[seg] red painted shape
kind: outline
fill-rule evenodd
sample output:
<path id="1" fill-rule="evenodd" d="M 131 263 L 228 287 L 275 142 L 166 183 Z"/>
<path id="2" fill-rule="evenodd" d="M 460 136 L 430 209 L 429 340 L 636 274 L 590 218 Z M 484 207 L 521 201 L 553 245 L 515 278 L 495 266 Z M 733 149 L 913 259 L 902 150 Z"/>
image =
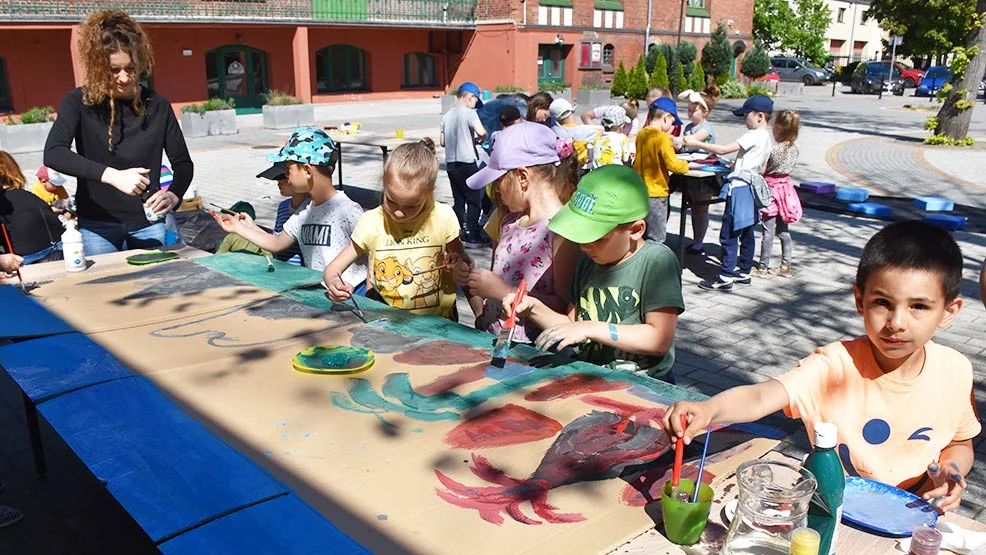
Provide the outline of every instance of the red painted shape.
<path id="1" fill-rule="evenodd" d="M 445 443 L 452 447 L 463 449 L 475 449 L 492 448 L 531 442 L 549 438 L 557 434 L 562 428 L 561 424 L 553 419 L 519 405 L 509 404 L 503 407 L 491 410 L 458 425 L 445 436 Z"/>
<path id="2" fill-rule="evenodd" d="M 490 360 L 489 351 L 476 349 L 463 344 L 444 340 L 437 340 L 428 342 L 393 356 L 396 362 L 401 363 L 426 366 L 475 363 Z"/>
<path id="3" fill-rule="evenodd" d="M 543 386 L 525 396 L 526 401 L 546 401 L 566 398 L 589 393 L 626 389 L 630 385 L 624 382 L 611 382 L 599 377 L 587 374 L 572 374 Z"/>
<path id="4" fill-rule="evenodd" d="M 611 412 L 628 418 L 633 417 L 640 420 L 640 423 L 646 423 L 649 421 L 659 422 L 667 410 L 663 407 L 646 407 L 625 403 L 601 396 L 592 395 L 583 398 L 583 401 L 593 406 L 609 409 Z"/>
<path id="5" fill-rule="evenodd" d="M 415 389 L 420 395 L 430 396 L 447 392 L 452 390 L 459 386 L 477 381 L 485 377 L 487 362 L 475 365 L 461 368 L 449 374 L 444 375 L 431 382 Z"/>

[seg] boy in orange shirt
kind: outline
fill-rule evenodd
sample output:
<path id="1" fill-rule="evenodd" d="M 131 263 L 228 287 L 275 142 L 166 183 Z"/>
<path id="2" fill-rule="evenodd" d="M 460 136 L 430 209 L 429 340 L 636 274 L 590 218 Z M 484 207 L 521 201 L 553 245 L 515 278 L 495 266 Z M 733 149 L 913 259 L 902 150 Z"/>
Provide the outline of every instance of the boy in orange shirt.
<path id="1" fill-rule="evenodd" d="M 863 249 L 853 289 L 857 311 L 863 318 L 866 336 L 821 347 L 800 362 L 799 367 L 766 382 L 729 389 L 704 402 L 677 402 L 666 412 L 662 424 L 671 437 L 683 436 L 686 443 L 712 423 L 751 422 L 782 409 L 791 417 L 803 419 L 811 439 L 815 423 L 832 422 L 839 428 L 838 452 L 847 474 L 867 477 L 921 494 L 943 513 L 959 506 L 974 459 L 972 441 L 982 430 L 972 399 L 973 379 L 970 361 L 957 351 L 931 341 L 936 329 L 949 326 L 964 304 L 959 296 L 963 262 L 961 250 L 946 230 L 920 221 L 903 221 L 889 225 L 872 237 Z M 687 429 L 681 430 L 680 414 L 687 415 Z"/>
<path id="2" fill-rule="evenodd" d="M 647 124 L 636 136 L 634 169 L 643 179 L 648 189 L 650 209 L 646 219 L 647 227 L 645 238 L 661 243 L 665 241 L 669 206 L 669 179 L 671 173 L 684 174 L 689 170 L 689 164 L 677 157 L 670 134 L 675 125 L 681 125 L 675 102 L 671 98 L 660 97 L 650 105 Z"/>

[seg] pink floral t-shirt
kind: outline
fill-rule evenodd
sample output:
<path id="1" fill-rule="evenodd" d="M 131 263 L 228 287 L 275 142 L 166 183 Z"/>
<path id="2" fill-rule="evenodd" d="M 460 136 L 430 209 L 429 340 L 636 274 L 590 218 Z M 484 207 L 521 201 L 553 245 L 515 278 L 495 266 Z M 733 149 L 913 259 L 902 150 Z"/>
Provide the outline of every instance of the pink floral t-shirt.
<path id="1" fill-rule="evenodd" d="M 554 235 L 548 228 L 548 220 L 543 220 L 526 227 L 518 225 L 518 219 L 524 214 L 520 213 L 512 213 L 505 216 L 501 224 L 501 238 L 494 253 L 492 271 L 509 285 L 516 286 L 525 278 L 529 294 L 554 294 L 554 279 L 552 269 L 552 246 Z M 477 318 L 476 327 L 497 334 L 502 327 L 501 312 L 501 301 L 487 299 L 484 304 L 483 313 Z M 520 319 L 514 335 L 514 340 L 520 342 L 531 342 L 540 332 L 540 328 L 524 319 Z"/>

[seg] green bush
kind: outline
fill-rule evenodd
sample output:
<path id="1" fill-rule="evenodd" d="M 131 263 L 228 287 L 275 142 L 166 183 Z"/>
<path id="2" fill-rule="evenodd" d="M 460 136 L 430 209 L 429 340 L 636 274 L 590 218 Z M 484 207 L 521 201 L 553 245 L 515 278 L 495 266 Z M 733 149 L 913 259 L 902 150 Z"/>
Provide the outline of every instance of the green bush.
<path id="1" fill-rule="evenodd" d="M 538 80 L 538 90 L 554 93 L 561 93 L 566 88 L 571 87 L 570 83 L 565 83 L 560 81 L 547 79 Z"/>
<path id="2" fill-rule="evenodd" d="M 521 93 L 526 92 L 524 89 L 518 86 L 510 85 L 498 85 L 492 89 L 492 93 Z"/>
<path id="3" fill-rule="evenodd" d="M 41 107 L 33 107 L 21 114 L 20 119 L 20 123 L 25 124 L 43 123 L 48 121 L 50 115 L 54 113 L 54 110 L 52 106 L 45 106 Z"/>
<path id="4" fill-rule="evenodd" d="M 634 98 L 641 99 L 645 97 L 647 90 L 647 75 L 645 69 L 645 61 L 643 56 L 640 56 L 637 64 L 629 74 L 626 95 L 629 98 Z"/>
<path id="5" fill-rule="evenodd" d="M 647 84 L 648 88 L 661 87 L 670 88 L 668 69 L 668 64 L 663 52 L 659 51 L 658 52 L 655 65 Z"/>
<path id="6" fill-rule="evenodd" d="M 960 146 L 971 146 L 975 144 L 975 139 L 971 137 L 966 137 L 958 139 L 953 139 L 943 135 L 933 135 L 923 140 L 924 144 L 933 145 Z"/>
<path id="7" fill-rule="evenodd" d="M 276 90 L 271 90 L 263 94 L 264 100 L 264 104 L 273 106 L 288 105 L 297 105 L 303 103 L 302 99 L 291 95 L 285 92 Z"/>
<path id="8" fill-rule="evenodd" d="M 628 82 L 629 78 L 622 61 L 620 61 L 613 77 L 610 88 L 612 96 L 626 96 Z"/>
<path id="9" fill-rule="evenodd" d="M 748 77 L 755 79 L 763 76 L 767 74 L 771 67 L 769 57 L 759 41 L 757 41 L 753 49 L 747 53 L 742 62 L 741 67 L 742 74 Z"/>
<path id="10" fill-rule="evenodd" d="M 762 85 L 758 84 L 754 84 L 746 87 L 746 96 L 752 96 L 758 94 L 768 96 L 774 96 L 774 91 Z"/>
<path id="11" fill-rule="evenodd" d="M 719 24 L 711 36 L 710 41 L 703 46 L 701 60 L 704 72 L 718 77 L 724 75 L 728 76 L 733 56 L 733 49 L 730 43 L 726 29 L 723 24 Z"/>
<path id="12" fill-rule="evenodd" d="M 179 110 L 183 113 L 201 113 L 231 109 L 235 109 L 235 103 L 234 99 L 212 98 L 201 104 L 195 104 L 184 106 Z"/>
<path id="13" fill-rule="evenodd" d="M 747 96 L 746 88 L 739 82 L 732 80 L 727 80 L 720 85 L 721 95 L 722 98 L 731 99 L 746 98 Z"/>
<path id="14" fill-rule="evenodd" d="M 702 65 L 700 61 L 695 61 L 694 69 L 691 73 L 690 78 L 689 88 L 695 91 L 701 91 L 705 89 L 706 85 L 706 77 Z"/>
<path id="15" fill-rule="evenodd" d="M 591 83 L 589 84 L 584 84 L 580 86 L 580 90 L 606 90 L 612 88 L 602 84 Z"/>
<path id="16" fill-rule="evenodd" d="M 677 70 L 677 77 L 676 86 L 674 91 L 675 95 L 688 88 L 688 82 L 684 70 L 684 65 L 678 63 Z"/>

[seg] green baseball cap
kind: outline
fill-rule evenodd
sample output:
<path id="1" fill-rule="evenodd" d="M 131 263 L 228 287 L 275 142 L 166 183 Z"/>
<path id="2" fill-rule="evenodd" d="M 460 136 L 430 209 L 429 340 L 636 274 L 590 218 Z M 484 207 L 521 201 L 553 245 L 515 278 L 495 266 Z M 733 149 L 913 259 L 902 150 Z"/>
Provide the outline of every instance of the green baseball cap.
<path id="1" fill-rule="evenodd" d="M 598 240 L 612 230 L 618 225 L 646 218 L 649 210 L 649 195 L 645 184 L 639 175 L 630 167 L 619 165 L 607 165 L 586 174 L 580 181 L 577 189 L 569 201 L 549 222 L 549 230 L 575 243 L 581 244 L 590 243 Z"/>

